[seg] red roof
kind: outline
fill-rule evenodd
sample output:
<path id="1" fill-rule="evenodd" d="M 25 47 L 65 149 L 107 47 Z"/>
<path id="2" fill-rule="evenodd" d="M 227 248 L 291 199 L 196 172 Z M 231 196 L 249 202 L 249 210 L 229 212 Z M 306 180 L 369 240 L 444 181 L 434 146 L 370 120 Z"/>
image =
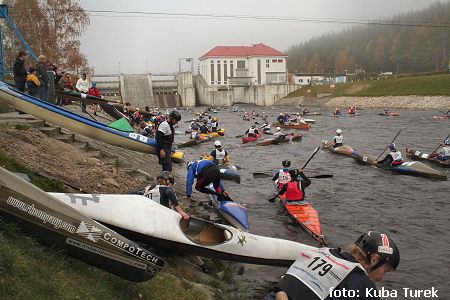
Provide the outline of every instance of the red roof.
<path id="1" fill-rule="evenodd" d="M 204 59 L 210 57 L 241 57 L 262 56 L 266 57 L 270 56 L 274 56 L 281 57 L 279 56 L 287 57 L 288 55 L 275 49 L 268 46 L 262 43 L 257 44 L 253 44 L 252 46 L 217 46 L 212 49 L 200 57 L 200 59 Z"/>

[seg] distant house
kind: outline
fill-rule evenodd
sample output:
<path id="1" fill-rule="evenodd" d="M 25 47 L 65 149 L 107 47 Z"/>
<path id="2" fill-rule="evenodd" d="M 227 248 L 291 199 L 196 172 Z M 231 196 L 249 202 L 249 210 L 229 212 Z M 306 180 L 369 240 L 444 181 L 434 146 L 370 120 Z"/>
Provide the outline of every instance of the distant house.
<path id="1" fill-rule="evenodd" d="M 245 85 L 278 84 L 287 82 L 287 73 L 286 64 L 287 54 L 279 51 L 264 44 L 260 43 L 249 46 L 217 46 L 212 49 L 200 57 L 199 70 L 200 73 L 209 85 Z"/>
<path id="2" fill-rule="evenodd" d="M 298 73 L 300 74 L 295 74 L 294 78 L 294 82 L 295 84 L 304 85 L 321 85 L 327 83 L 345 83 L 346 81 L 346 75 L 344 74 L 316 74 Z"/>

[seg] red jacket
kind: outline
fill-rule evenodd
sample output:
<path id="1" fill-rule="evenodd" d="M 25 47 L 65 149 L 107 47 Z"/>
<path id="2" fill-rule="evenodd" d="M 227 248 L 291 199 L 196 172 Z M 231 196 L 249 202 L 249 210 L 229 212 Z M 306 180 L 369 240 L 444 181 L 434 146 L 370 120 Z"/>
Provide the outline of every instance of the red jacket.
<path id="1" fill-rule="evenodd" d="M 99 89 L 95 87 L 91 87 L 89 90 L 88 94 L 91 96 L 94 96 L 99 98 L 101 97 L 100 92 L 100 90 Z"/>

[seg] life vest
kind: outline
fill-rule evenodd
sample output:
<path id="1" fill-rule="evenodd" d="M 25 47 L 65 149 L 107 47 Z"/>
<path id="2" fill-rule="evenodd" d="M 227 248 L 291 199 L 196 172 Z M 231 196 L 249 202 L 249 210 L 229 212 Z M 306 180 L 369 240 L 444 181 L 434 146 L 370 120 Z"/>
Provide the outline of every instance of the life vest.
<path id="1" fill-rule="evenodd" d="M 171 146 L 173 144 L 174 140 L 175 131 L 173 125 L 172 125 L 166 121 L 164 121 L 159 124 L 158 123 L 158 128 L 163 122 L 167 122 L 168 126 L 169 125 L 171 132 L 169 135 L 164 135 L 162 139 L 164 147 L 165 146 Z M 158 129 L 156 130 L 158 131 Z"/>
<path id="2" fill-rule="evenodd" d="M 290 182 L 291 178 L 289 171 L 285 171 L 284 169 L 280 169 L 279 171 L 278 184 L 284 184 Z"/>
<path id="3" fill-rule="evenodd" d="M 249 136 L 250 135 L 254 135 L 255 133 L 255 128 L 249 128 L 248 131 Z"/>
<path id="4" fill-rule="evenodd" d="M 217 129 L 218 125 L 218 122 L 213 122 L 212 121 L 211 126 L 213 129 Z"/>
<path id="5" fill-rule="evenodd" d="M 199 133 L 196 131 L 192 131 L 191 134 L 191 139 L 195 139 L 199 138 Z"/>
<path id="6" fill-rule="evenodd" d="M 448 157 L 446 158 L 450 157 L 450 146 L 446 146 L 442 147 L 442 153 L 441 157 L 445 157 L 443 158 Z"/>
<path id="7" fill-rule="evenodd" d="M 391 156 L 393 160 L 391 164 L 392 165 L 397 165 L 403 162 L 403 159 L 400 151 L 395 151 L 397 152 L 391 152 L 389 153 Z"/>
<path id="8" fill-rule="evenodd" d="M 288 185 L 285 195 L 286 200 L 293 201 L 303 200 L 304 198 L 304 194 L 302 190 L 301 189 L 301 183 L 297 181 L 290 181 L 286 184 Z"/>
<path id="9" fill-rule="evenodd" d="M 164 185 L 156 185 L 155 187 L 151 189 L 150 186 L 146 189 L 143 195 L 144 196 L 160 204 L 160 194 L 159 187 L 166 186 Z"/>
<path id="10" fill-rule="evenodd" d="M 291 265 L 286 274 L 293 276 L 299 283 L 299 284 L 307 287 L 317 295 L 318 299 L 325 300 L 329 295 L 331 290 L 337 287 L 354 269 L 359 268 L 365 272 L 364 268 L 358 263 L 352 262 L 335 256 L 330 252 L 330 248 L 318 248 L 316 249 L 300 251 L 299 258 Z"/>
<path id="11" fill-rule="evenodd" d="M 339 144 L 342 144 L 343 142 L 343 138 L 345 138 L 341 135 L 337 136 L 337 134 L 334 138 L 335 142 Z"/>
<path id="12" fill-rule="evenodd" d="M 215 154 L 215 160 L 216 160 L 218 164 L 223 164 L 224 162 L 224 160 L 226 156 L 226 152 L 223 148 L 220 152 L 217 148 L 215 151 L 216 156 Z"/>

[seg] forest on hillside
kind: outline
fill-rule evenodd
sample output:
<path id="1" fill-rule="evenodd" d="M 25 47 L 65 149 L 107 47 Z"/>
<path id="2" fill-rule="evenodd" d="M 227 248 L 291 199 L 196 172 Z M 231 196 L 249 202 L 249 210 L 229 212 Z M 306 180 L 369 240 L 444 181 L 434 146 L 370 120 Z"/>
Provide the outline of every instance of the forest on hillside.
<path id="1" fill-rule="evenodd" d="M 416 24 L 416 26 L 382 25 L 358 25 L 339 32 L 328 33 L 297 45 L 291 46 L 288 50 L 288 68 L 290 72 L 299 73 L 377 73 L 383 72 L 406 73 L 429 72 L 446 70 L 449 66 L 450 52 L 450 1 L 445 3 L 437 2 L 422 10 L 395 15 L 390 19 L 379 23 L 400 23 L 404 25 L 411 25 Z M 432 27 L 437 24 L 447 24 L 447 27 L 440 26 Z"/>

